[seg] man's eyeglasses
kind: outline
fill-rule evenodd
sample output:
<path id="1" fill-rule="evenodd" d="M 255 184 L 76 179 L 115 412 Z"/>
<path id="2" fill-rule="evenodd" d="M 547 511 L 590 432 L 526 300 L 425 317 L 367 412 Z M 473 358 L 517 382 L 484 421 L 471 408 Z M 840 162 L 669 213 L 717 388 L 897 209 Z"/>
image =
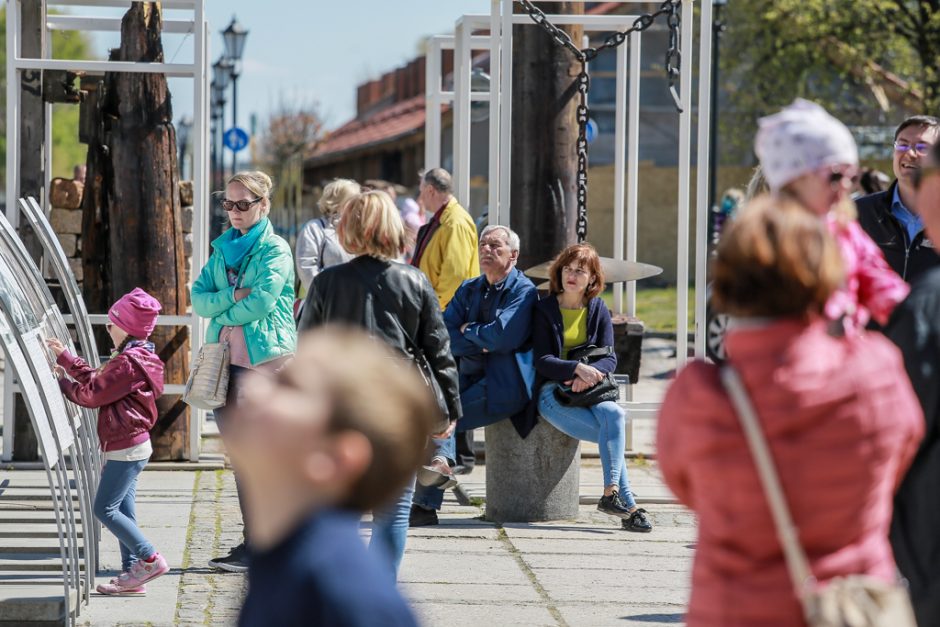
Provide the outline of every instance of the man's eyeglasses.
<path id="1" fill-rule="evenodd" d="M 235 201 L 224 199 L 221 202 L 221 206 L 227 213 L 237 209 L 240 212 L 245 212 L 249 211 L 251 207 L 262 200 L 262 198 L 257 198 L 253 200 L 245 200 Z"/>
<path id="2" fill-rule="evenodd" d="M 894 151 L 902 154 L 907 153 L 912 151 L 916 154 L 923 156 L 929 153 L 933 145 L 925 142 L 919 142 L 912 144 L 899 142 L 895 142 L 893 146 L 894 147 Z"/>

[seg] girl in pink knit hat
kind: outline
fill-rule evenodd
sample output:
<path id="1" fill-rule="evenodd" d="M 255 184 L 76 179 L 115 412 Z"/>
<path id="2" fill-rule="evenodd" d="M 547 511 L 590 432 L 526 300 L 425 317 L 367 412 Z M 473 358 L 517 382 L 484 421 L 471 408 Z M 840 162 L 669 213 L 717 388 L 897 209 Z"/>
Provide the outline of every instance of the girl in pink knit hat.
<path id="1" fill-rule="evenodd" d="M 106 462 L 103 467 L 94 505 L 94 514 L 119 540 L 123 571 L 108 583 L 97 586 L 98 593 L 113 595 L 141 595 L 145 593 L 144 584 L 168 572 L 167 562 L 144 536 L 136 523 L 135 504 L 137 478 L 152 454 L 150 431 L 157 419 L 156 399 L 162 395 L 164 384 L 164 365 L 155 353 L 153 344 L 147 340 L 154 328 L 161 305 L 154 297 L 137 287 L 116 302 L 109 310 L 107 329 L 115 347 L 110 360 L 97 371 L 80 358 L 69 353 L 61 341 L 54 338 L 47 339 L 47 344 L 57 356 L 55 372 L 64 395 L 79 406 L 99 409 L 97 431 Z"/>

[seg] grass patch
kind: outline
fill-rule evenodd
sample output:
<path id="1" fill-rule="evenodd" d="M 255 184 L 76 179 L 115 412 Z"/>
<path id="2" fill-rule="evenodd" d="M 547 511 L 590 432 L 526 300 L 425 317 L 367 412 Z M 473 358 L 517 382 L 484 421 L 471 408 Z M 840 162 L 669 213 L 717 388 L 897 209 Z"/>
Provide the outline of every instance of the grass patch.
<path id="1" fill-rule="evenodd" d="M 678 294 L 676 287 L 666 287 L 662 288 L 652 288 L 636 289 L 636 317 L 644 323 L 647 331 L 670 332 L 676 332 L 676 311 Z M 695 303 L 694 296 L 695 292 L 694 288 L 688 288 L 688 308 L 689 332 L 694 332 L 694 315 Z M 608 306 L 613 310 L 614 299 L 612 290 L 606 290 L 602 296 Z M 624 306 L 626 309 L 626 298 L 624 298 Z"/>

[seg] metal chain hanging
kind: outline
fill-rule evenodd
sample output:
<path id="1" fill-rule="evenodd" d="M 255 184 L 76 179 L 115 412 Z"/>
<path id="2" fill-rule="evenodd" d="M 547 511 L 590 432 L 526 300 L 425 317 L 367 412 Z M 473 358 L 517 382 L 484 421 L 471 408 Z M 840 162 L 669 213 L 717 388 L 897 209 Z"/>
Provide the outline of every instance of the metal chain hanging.
<path id="1" fill-rule="evenodd" d="M 578 48 L 567 33 L 549 21 L 545 13 L 530 0 L 518 0 L 534 23 L 539 26 L 559 45 L 569 50 L 582 67 L 576 79 L 579 97 L 576 118 L 578 126 L 578 137 L 576 145 L 578 159 L 577 182 L 577 213 L 576 232 L 579 244 L 585 240 L 587 233 L 587 178 L 588 156 L 587 128 L 589 117 L 589 110 L 587 105 L 590 82 L 588 63 L 593 60 L 604 50 L 616 48 L 624 43 L 630 34 L 644 31 L 650 28 L 660 16 L 666 15 L 669 32 L 669 42 L 665 59 L 665 69 L 670 91 L 678 112 L 682 113 L 681 102 L 675 87 L 675 81 L 680 76 L 681 52 L 679 48 L 680 0 L 665 0 L 657 11 L 638 16 L 629 29 L 609 35 L 599 47 Z"/>

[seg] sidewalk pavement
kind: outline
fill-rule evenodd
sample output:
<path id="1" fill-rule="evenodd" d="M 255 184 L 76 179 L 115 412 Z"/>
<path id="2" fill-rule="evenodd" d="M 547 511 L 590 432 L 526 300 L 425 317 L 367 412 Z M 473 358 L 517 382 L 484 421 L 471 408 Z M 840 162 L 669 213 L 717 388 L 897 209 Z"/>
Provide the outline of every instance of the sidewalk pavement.
<path id="1" fill-rule="evenodd" d="M 462 478 L 463 492 L 471 501 L 460 504 L 454 491 L 448 492 L 439 526 L 411 529 L 400 576 L 401 586 L 424 625 L 553 626 L 673 625 L 682 623 L 696 532 L 693 515 L 678 505 L 661 503 L 671 498 L 650 462 L 630 463 L 631 483 L 656 527 L 650 535 L 621 531 L 618 520 L 598 512 L 591 503 L 601 494 L 601 472 L 596 460 L 582 460 L 582 505 L 577 519 L 552 523 L 495 525 L 481 519 L 485 466 Z M 147 597 L 120 598 L 95 595 L 79 616 L 78 625 L 221 625 L 234 625 L 246 587 L 245 575 L 215 572 L 205 565 L 209 558 L 226 552 L 240 540 L 240 515 L 231 471 L 188 472 L 147 471 L 141 475 L 138 491 L 138 516 L 142 529 L 172 566 L 169 574 L 149 584 Z M 120 564 L 116 540 L 104 529 L 101 547 L 102 567 L 111 570 L 98 576 L 99 584 L 115 574 Z M 363 524 L 363 540 L 369 537 L 368 521 Z"/>

